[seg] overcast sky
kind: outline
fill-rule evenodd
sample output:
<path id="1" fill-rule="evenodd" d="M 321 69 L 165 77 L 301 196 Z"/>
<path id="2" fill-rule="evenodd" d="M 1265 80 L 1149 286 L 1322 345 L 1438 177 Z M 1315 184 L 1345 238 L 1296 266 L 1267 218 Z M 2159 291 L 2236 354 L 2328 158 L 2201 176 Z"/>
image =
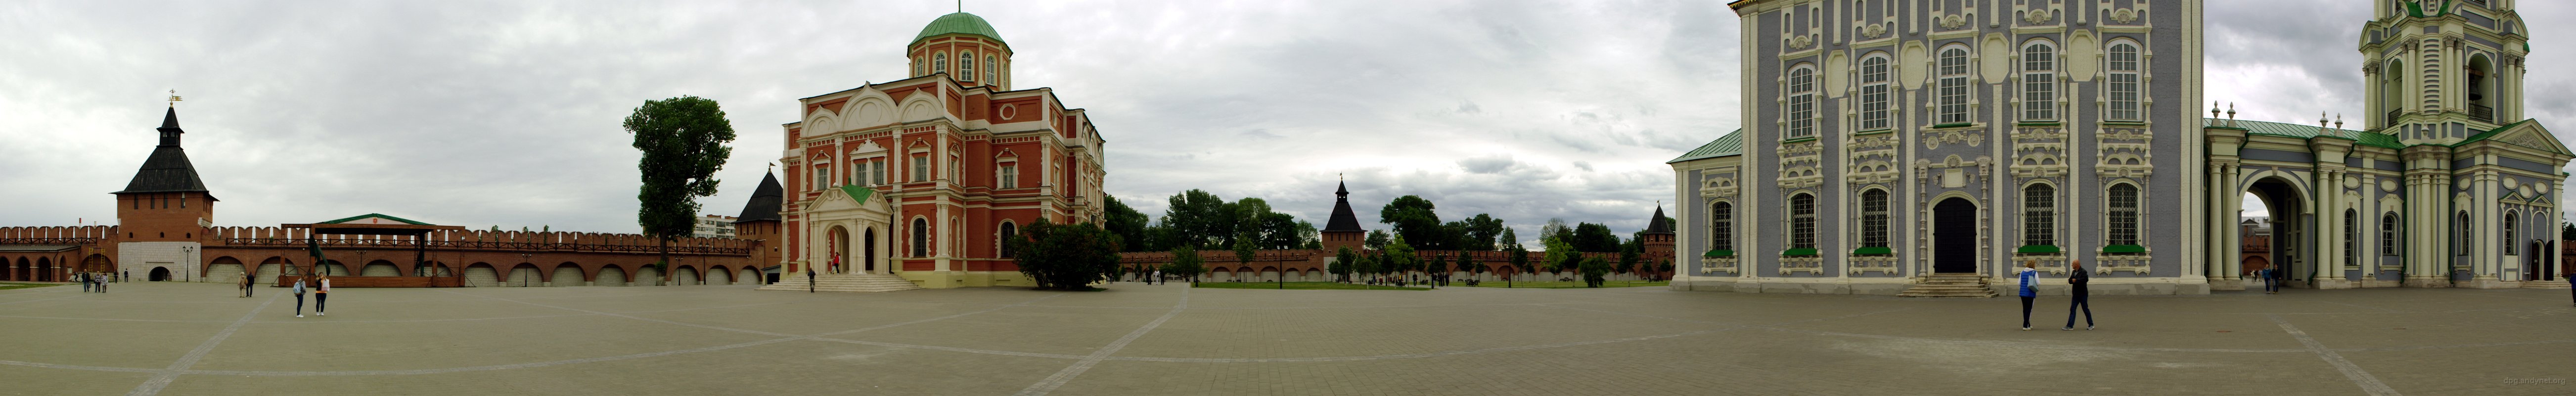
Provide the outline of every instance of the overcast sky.
<path id="1" fill-rule="evenodd" d="M 780 124 L 797 120 L 796 99 L 906 76 L 903 47 L 923 25 L 957 6 L 948 1 L 171 2 L 24 1 L 0 5 L 0 113 L 0 226 L 114 224 L 112 200 L 150 151 L 168 90 L 178 90 L 188 152 L 216 197 L 219 225 L 270 226 L 380 213 L 440 224 L 634 233 L 635 157 L 619 121 L 644 100 L 694 94 L 722 102 L 740 134 L 719 195 L 702 200 L 706 213 L 735 215 L 784 142 Z M 1667 160 L 1737 127 L 1737 17 L 1719 1 L 969 1 L 965 9 L 990 21 L 1016 52 L 1017 88 L 1051 87 L 1069 105 L 1088 109 L 1107 141 L 1108 192 L 1158 218 L 1168 195 L 1197 187 L 1230 199 L 1252 196 L 1320 225 L 1331 206 L 1332 182 L 1347 173 L 1355 206 L 1373 229 L 1377 207 L 1402 194 L 1436 201 L 1443 220 L 1491 212 L 1527 234 L 1548 218 L 1606 223 L 1625 236 L 1674 189 Z M 2363 118 L 2356 33 L 2369 11 L 2356 1 L 2209 1 L 2208 95 L 2238 103 L 2242 118 L 2311 124 L 2319 111 Z M 2534 23 L 2530 114 L 2547 121 L 2576 115 L 2563 29 Z M 2566 2 L 2524 2 L 2526 18 L 2555 21 L 2576 12 Z"/>

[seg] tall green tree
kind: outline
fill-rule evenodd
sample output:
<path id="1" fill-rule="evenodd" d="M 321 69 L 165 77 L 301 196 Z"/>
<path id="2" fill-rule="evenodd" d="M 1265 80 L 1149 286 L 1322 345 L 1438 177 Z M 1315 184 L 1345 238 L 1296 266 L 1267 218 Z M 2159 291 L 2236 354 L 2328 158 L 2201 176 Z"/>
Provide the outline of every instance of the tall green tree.
<path id="1" fill-rule="evenodd" d="M 1327 268 L 1328 273 L 1335 275 L 1336 279 L 1346 282 L 1350 280 L 1348 276 L 1354 272 L 1354 268 L 1358 263 L 1359 255 L 1346 246 L 1337 249 L 1334 262 L 1330 263 Z"/>
<path id="2" fill-rule="evenodd" d="M 1295 230 L 1298 241 L 1298 245 L 1300 249 L 1314 249 L 1319 250 L 1323 248 L 1320 242 L 1320 233 L 1313 223 L 1303 220 L 1297 220 Z"/>
<path id="3" fill-rule="evenodd" d="M 1613 253 L 1617 251 L 1620 239 L 1605 225 L 1590 223 L 1579 223 L 1574 230 L 1574 238 L 1571 242 L 1577 251 L 1584 252 Z"/>
<path id="4" fill-rule="evenodd" d="M 1479 214 L 1462 220 L 1465 240 L 1459 250 L 1484 251 L 1494 251 L 1503 246 L 1496 241 L 1500 235 L 1508 230 L 1505 226 L 1503 220 L 1495 218 L 1487 214 Z"/>
<path id="5" fill-rule="evenodd" d="M 1509 265 L 1517 270 L 1515 274 L 1528 274 L 1534 272 L 1534 264 L 1531 259 L 1529 252 L 1522 246 L 1516 243 L 1508 248 L 1509 252 Z"/>
<path id="6" fill-rule="evenodd" d="M 1587 287 L 1595 288 L 1602 287 L 1605 280 L 1604 275 L 1609 272 L 1611 266 L 1600 257 L 1588 257 L 1579 263 L 1579 271 Z"/>
<path id="7" fill-rule="evenodd" d="M 1366 235 L 1364 239 L 1364 246 L 1371 250 L 1382 250 L 1391 242 L 1390 235 L 1384 230 L 1371 230 Z"/>
<path id="8" fill-rule="evenodd" d="M 1617 273 L 1631 273 L 1639 264 L 1642 254 L 1642 246 L 1635 244 L 1623 244 L 1620 250 L 1618 261 L 1613 269 Z"/>
<path id="9" fill-rule="evenodd" d="M 1195 248 L 1204 248 L 1230 246 L 1241 218 L 1236 212 L 1238 205 L 1202 190 L 1193 189 L 1174 195 L 1167 200 L 1168 205 L 1161 221 L 1173 234 L 1175 244 L 1187 244 Z"/>
<path id="10" fill-rule="evenodd" d="M 1415 245 L 1428 249 L 1444 249 L 1439 245 L 1454 239 L 1444 237 L 1443 224 L 1434 210 L 1434 203 L 1417 195 L 1406 195 L 1395 199 L 1381 209 L 1381 222 L 1390 225 L 1394 230 L 1395 234 Z"/>
<path id="11" fill-rule="evenodd" d="M 1394 237 L 1383 251 L 1387 259 L 1387 269 L 1391 272 L 1406 272 L 1418 270 L 1420 261 L 1416 255 L 1416 251 L 1403 236 L 1399 235 Z"/>
<path id="12" fill-rule="evenodd" d="M 1238 237 L 1235 244 L 1233 246 L 1233 250 L 1241 267 L 1248 268 L 1250 263 L 1255 260 L 1256 246 L 1255 238 L 1245 237 Z"/>
<path id="13" fill-rule="evenodd" d="M 633 135 L 632 146 L 641 153 L 637 168 L 640 174 L 638 221 L 643 233 L 657 240 L 661 264 L 670 262 L 670 243 L 678 238 L 692 235 L 700 207 L 695 198 L 716 195 L 720 181 L 713 177 L 730 157 L 731 148 L 727 144 L 736 138 L 735 132 L 717 101 L 691 96 L 644 102 L 623 120 L 623 128 Z M 668 281 L 674 272 L 662 271 L 664 278 L 656 281 Z"/>
<path id="14" fill-rule="evenodd" d="M 1466 273 L 1468 279 L 1474 279 L 1474 277 L 1485 271 L 1481 264 L 1476 261 L 1473 253 L 1463 253 L 1460 257 L 1457 263 L 1458 271 Z"/>
<path id="15" fill-rule="evenodd" d="M 1038 289 L 1089 290 L 1091 283 L 1108 279 L 1117 271 L 1120 258 L 1117 237 L 1094 223 L 1056 224 L 1042 218 L 1020 230 L 1017 236 L 1005 242 L 1015 251 L 1029 253 L 1018 255 L 1015 260 L 1020 272 L 1038 284 Z"/>
<path id="16" fill-rule="evenodd" d="M 1449 260 L 1446 253 L 1437 253 L 1435 258 L 1425 265 L 1425 272 L 1432 276 L 1436 279 L 1438 276 L 1447 274 L 1449 272 Z"/>
<path id="17" fill-rule="evenodd" d="M 1187 245 L 1180 245 L 1171 249 L 1173 261 L 1163 266 L 1161 270 L 1165 275 L 1186 276 L 1195 284 L 1198 280 L 1198 275 L 1206 271 L 1203 258 L 1194 247 Z"/>
<path id="18" fill-rule="evenodd" d="M 1146 234 L 1151 221 L 1150 217 L 1125 204 L 1114 195 L 1104 196 L 1106 212 L 1104 227 L 1120 238 L 1121 245 L 1125 251 L 1161 251 Z"/>

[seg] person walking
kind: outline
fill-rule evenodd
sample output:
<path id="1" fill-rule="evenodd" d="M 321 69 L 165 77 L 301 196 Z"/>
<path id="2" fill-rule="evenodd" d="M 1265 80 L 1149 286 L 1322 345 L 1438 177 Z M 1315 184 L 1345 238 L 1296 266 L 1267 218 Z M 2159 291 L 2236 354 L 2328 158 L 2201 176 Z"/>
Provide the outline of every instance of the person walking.
<path id="1" fill-rule="evenodd" d="M 327 316 L 326 310 L 327 294 L 331 287 L 330 280 L 326 272 L 319 278 L 317 286 L 314 292 L 315 307 L 317 316 Z"/>
<path id="2" fill-rule="evenodd" d="M 2277 284 L 2273 278 L 2274 270 L 2268 267 L 2257 271 L 2264 284 L 2264 289 L 2267 294 L 2277 294 Z"/>
<path id="3" fill-rule="evenodd" d="M 2035 266 L 2036 266 L 2036 259 L 2026 261 L 2018 273 L 2019 283 L 2018 291 L 2022 304 L 2022 325 L 2021 330 L 2026 331 L 2030 330 L 2029 318 L 2036 294 L 2035 287 L 2037 282 Z"/>
<path id="4" fill-rule="evenodd" d="M 88 279 L 89 273 L 84 272 L 82 273 L 74 273 L 73 280 L 81 285 L 83 292 L 92 292 L 92 286 Z"/>
<path id="5" fill-rule="evenodd" d="M 2071 290 L 2072 301 L 2070 305 L 2070 311 L 2067 323 L 2061 330 L 2072 330 L 2077 310 L 2080 308 L 2084 316 L 2087 331 L 2095 328 L 2093 317 L 2089 309 L 2089 292 L 2087 288 L 2089 276 L 2083 269 L 2079 260 L 2075 260 L 2070 263 L 2072 273 L 2068 279 Z"/>
<path id="6" fill-rule="evenodd" d="M 248 275 L 243 275 L 239 282 L 238 281 L 241 294 L 240 297 L 246 298 L 251 297 L 252 283 L 252 277 Z"/>
<path id="7" fill-rule="evenodd" d="M 301 313 L 304 305 L 304 297 L 306 293 L 306 287 L 307 279 L 299 276 L 295 281 L 291 291 L 295 298 L 296 303 L 295 308 L 295 317 L 301 318 L 305 316 Z"/>
<path id="8" fill-rule="evenodd" d="M 815 292 L 816 276 L 816 271 L 808 266 L 809 289 L 809 293 Z"/>

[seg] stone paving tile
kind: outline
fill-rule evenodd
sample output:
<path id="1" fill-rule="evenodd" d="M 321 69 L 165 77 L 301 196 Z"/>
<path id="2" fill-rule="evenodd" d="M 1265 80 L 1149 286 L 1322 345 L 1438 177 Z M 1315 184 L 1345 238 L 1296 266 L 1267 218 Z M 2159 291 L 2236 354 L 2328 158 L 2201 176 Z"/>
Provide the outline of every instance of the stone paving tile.
<path id="1" fill-rule="evenodd" d="M 2065 298 L 2041 298 L 2033 332 L 2019 331 L 2017 299 L 1926 300 L 1879 297 L 1676 292 L 1666 289 L 1448 289 L 1433 291 L 1297 291 L 1210 289 L 1120 283 L 1109 291 L 1073 293 L 992 288 L 861 294 L 773 292 L 733 286 L 589 288 L 348 289 L 339 294 L 341 316 L 290 318 L 291 300 L 231 297 L 225 285 L 134 283 L 105 295 L 44 291 L 0 293 L 0 329 L 31 335 L 0 343 L 0 394 L 98 394 L 130 391 L 158 373 L 172 379 L 164 394 L 545 394 L 550 395 L 747 394 L 1340 395 L 1532 395 L 2359 394 L 2373 382 L 2399 394 L 2576 394 L 2565 368 L 2576 361 L 2575 315 L 2561 290 L 2388 289 L 2094 298 L 2102 331 L 2061 331 Z M 200 359 L 182 359 L 202 344 Z"/>

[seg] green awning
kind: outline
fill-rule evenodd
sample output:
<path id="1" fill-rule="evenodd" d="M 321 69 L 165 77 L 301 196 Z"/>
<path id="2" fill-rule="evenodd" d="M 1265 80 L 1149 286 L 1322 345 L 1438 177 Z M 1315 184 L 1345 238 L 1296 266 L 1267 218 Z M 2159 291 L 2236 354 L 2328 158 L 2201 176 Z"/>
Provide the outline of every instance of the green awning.
<path id="1" fill-rule="evenodd" d="M 1714 249 L 1707 252 L 1702 256 L 1707 257 L 1730 257 L 1734 255 L 1734 251 L 1722 249 Z"/>
<path id="2" fill-rule="evenodd" d="M 1782 256 L 1813 256 L 1818 255 L 1818 250 L 1814 248 L 1795 248 L 1786 250 L 1781 253 Z"/>
<path id="3" fill-rule="evenodd" d="M 2017 248 L 2016 253 L 2058 253 L 2062 251 L 2059 247 L 2050 245 L 2029 245 Z"/>
<path id="4" fill-rule="evenodd" d="M 2146 252 L 2143 246 L 2135 245 L 2110 245 L 2102 249 L 2102 253 L 2142 253 Z"/>
<path id="5" fill-rule="evenodd" d="M 1877 254 L 1892 254 L 1892 249 L 1887 247 L 1872 246 L 1874 247 L 1863 247 L 1855 250 L 1851 253 L 1858 255 Z"/>

